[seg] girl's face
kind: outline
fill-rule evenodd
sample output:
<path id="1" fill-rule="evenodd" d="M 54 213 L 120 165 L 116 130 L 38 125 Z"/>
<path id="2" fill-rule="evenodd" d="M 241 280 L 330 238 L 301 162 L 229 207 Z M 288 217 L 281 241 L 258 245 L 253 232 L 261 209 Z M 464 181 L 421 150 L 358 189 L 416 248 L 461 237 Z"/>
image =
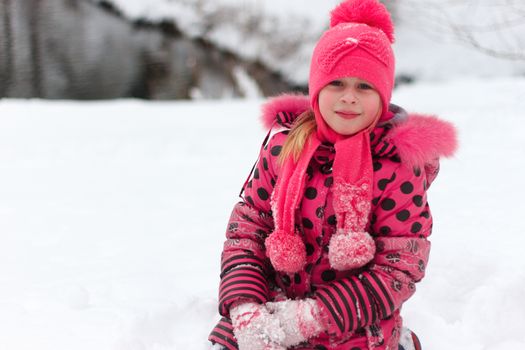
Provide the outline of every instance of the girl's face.
<path id="1" fill-rule="evenodd" d="M 352 135 L 366 128 L 374 122 L 381 113 L 381 99 L 379 94 L 370 83 L 364 80 L 353 77 L 345 77 L 331 82 L 320 90 L 318 99 L 320 112 L 323 118 L 330 128 L 342 135 Z"/>

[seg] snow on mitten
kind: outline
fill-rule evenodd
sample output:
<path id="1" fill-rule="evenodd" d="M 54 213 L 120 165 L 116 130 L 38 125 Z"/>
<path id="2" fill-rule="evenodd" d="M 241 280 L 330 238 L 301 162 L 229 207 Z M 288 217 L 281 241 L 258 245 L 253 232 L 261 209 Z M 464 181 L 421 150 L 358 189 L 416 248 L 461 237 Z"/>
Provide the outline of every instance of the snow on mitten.
<path id="1" fill-rule="evenodd" d="M 234 335 L 238 343 L 239 350 L 287 350 L 279 345 L 285 337 L 284 333 L 280 326 L 279 321 L 275 316 L 270 314 L 264 305 L 248 302 L 233 307 L 230 311 L 230 315 L 232 322 Z"/>
<path id="2" fill-rule="evenodd" d="M 341 271 L 359 268 L 365 265 L 373 259 L 375 254 L 376 249 L 375 242 L 371 235 L 365 231 L 351 231 L 345 233 L 342 229 L 331 237 L 329 245 L 329 261 L 332 268 Z"/>
<path id="3" fill-rule="evenodd" d="M 266 305 L 267 309 L 275 315 L 280 322 L 282 328 L 285 334 L 284 340 L 280 343 L 287 348 L 300 344 L 317 335 L 326 329 L 325 322 L 322 321 L 321 313 L 321 309 L 316 300 L 307 298 L 300 300 L 288 300 L 277 302 L 268 302 Z"/>

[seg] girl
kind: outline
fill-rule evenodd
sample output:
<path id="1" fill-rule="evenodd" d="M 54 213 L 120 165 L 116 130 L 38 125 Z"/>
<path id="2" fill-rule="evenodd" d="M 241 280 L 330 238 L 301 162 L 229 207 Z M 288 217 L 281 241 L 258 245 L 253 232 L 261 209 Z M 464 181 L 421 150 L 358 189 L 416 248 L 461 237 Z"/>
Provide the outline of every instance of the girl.
<path id="1" fill-rule="evenodd" d="M 346 0 L 332 11 L 330 29 L 323 34 L 313 52 L 309 81 L 310 97 L 282 96 L 269 102 L 263 109 L 264 121 L 271 131 L 276 124 L 282 129 L 264 142 L 255 169 L 243 187 L 244 197 L 233 209 L 222 254 L 219 312 L 223 317 L 208 338 L 219 349 L 328 349 L 339 350 L 390 349 L 419 349 L 417 338 L 401 324 L 400 307 L 415 291 L 415 283 L 423 278 L 429 255 L 432 220 L 426 197 L 426 191 L 437 174 L 439 157 L 452 155 L 457 145 L 453 125 L 428 116 L 410 115 L 390 103 L 394 83 L 393 26 L 387 9 L 376 0 Z"/>

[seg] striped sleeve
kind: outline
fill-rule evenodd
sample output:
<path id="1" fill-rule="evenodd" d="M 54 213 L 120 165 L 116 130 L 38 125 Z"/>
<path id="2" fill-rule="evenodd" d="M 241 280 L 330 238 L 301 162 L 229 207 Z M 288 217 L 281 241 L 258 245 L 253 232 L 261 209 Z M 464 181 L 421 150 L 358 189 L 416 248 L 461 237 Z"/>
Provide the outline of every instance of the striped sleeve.
<path id="1" fill-rule="evenodd" d="M 233 331 L 233 327 L 230 319 L 223 317 L 209 335 L 208 340 L 214 344 L 218 344 L 222 345 L 225 349 L 230 350 L 237 350 L 238 348 L 237 342 L 234 335 Z"/>
<path id="2" fill-rule="evenodd" d="M 221 315 L 228 316 L 230 306 L 238 300 L 251 300 L 259 303 L 263 303 L 267 301 L 269 297 L 268 283 L 266 279 L 267 273 L 264 261 L 252 253 L 248 254 L 241 252 L 237 252 L 223 262 L 222 267 L 221 280 L 219 290 L 219 311 Z"/>
<path id="3" fill-rule="evenodd" d="M 316 297 L 328 313 L 328 317 L 330 326 L 329 332 L 339 336 L 347 332 L 351 332 L 359 328 L 375 323 L 379 319 L 379 314 L 373 294 L 369 288 L 357 276 L 353 276 L 332 283 L 332 284 L 319 288 L 316 293 Z"/>
<path id="4" fill-rule="evenodd" d="M 273 231 L 273 220 L 271 213 L 270 197 L 275 183 L 274 165 L 280 150 L 280 143 L 275 142 L 283 139 L 282 136 L 273 137 L 261 150 L 258 161 L 250 177 L 243 189 L 244 194 L 243 201 L 238 203 L 234 208 L 227 229 L 225 242 L 221 258 L 221 278 L 219 290 L 219 311 L 221 315 L 228 316 L 230 306 L 238 300 L 248 300 L 260 303 L 266 302 L 269 298 L 268 276 L 271 268 L 265 253 L 264 242 L 269 233 Z"/>
<path id="5" fill-rule="evenodd" d="M 329 333 L 341 336 L 348 332 L 373 324 L 392 315 L 415 291 L 415 283 L 423 278 L 430 250 L 430 243 L 427 239 L 431 232 L 432 223 L 425 192 L 427 186 L 425 178 L 418 172 L 401 168 L 393 178 L 397 179 L 386 187 L 382 198 L 388 200 L 389 204 L 375 210 L 370 230 L 375 239 L 377 249 L 373 260 L 363 272 L 331 283 L 321 287 L 316 292 L 316 297 L 329 316 Z M 408 219 L 398 213 L 405 211 L 412 213 Z M 391 199 L 395 200 L 397 210 L 391 210 Z"/>

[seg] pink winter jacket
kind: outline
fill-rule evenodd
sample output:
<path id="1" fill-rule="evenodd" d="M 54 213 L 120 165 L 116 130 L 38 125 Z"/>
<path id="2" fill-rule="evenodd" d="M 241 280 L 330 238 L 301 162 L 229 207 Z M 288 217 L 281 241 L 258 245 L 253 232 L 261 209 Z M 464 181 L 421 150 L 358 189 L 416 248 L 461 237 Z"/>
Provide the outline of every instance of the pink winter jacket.
<path id="1" fill-rule="evenodd" d="M 330 268 L 327 255 L 328 243 L 336 228 L 336 219 L 332 203 L 332 165 L 335 151 L 333 145 L 322 144 L 316 152 L 308 168 L 304 197 L 297 212 L 297 222 L 307 250 L 307 264 L 304 270 L 295 274 L 279 273 L 273 270 L 265 253 L 264 241 L 274 228 L 270 203 L 271 194 L 280 171 L 277 159 L 288 133 L 288 129 L 296 116 L 308 108 L 306 98 L 294 96 L 279 98 L 269 102 L 265 109 L 265 121 L 269 126 L 273 120 L 285 130 L 276 133 L 263 145 L 255 168 L 243 189 L 243 200 L 234 207 L 228 226 L 222 256 L 219 296 L 219 313 L 224 316 L 209 336 L 209 340 L 230 349 L 238 349 L 228 316 L 230 306 L 237 301 L 249 300 L 261 303 L 282 298 L 300 298 L 311 297 L 317 299 L 328 313 L 329 330 L 297 348 L 304 349 L 320 349 L 349 350 L 364 344 L 370 349 L 398 349 L 399 332 L 402 322 L 399 312 L 402 305 L 415 291 L 415 284 L 424 277 L 431 245 L 427 239 L 432 230 L 432 216 L 427 202 L 426 191 L 436 176 L 439 168 L 438 157 L 452 155 L 456 145 L 454 128 L 448 123 L 434 117 L 406 114 L 399 109 L 393 119 L 376 127 L 371 135 L 374 173 L 374 183 L 372 208 L 367 229 L 376 242 L 376 253 L 374 259 L 362 269 L 339 272 Z"/>

